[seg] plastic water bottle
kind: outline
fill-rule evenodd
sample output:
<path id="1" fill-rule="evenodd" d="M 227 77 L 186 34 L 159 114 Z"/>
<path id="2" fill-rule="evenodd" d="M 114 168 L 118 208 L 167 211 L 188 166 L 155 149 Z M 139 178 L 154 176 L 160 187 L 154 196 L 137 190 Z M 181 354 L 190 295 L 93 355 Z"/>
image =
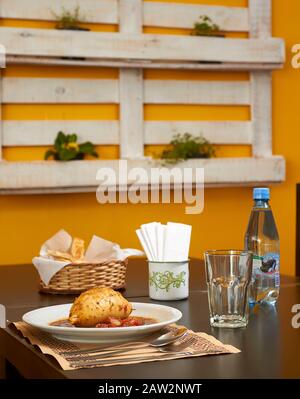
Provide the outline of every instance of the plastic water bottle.
<path id="1" fill-rule="evenodd" d="M 270 192 L 269 188 L 255 188 L 253 191 L 254 206 L 253 206 L 245 238 L 245 249 L 253 252 L 253 270 L 249 298 L 250 303 L 266 303 L 275 304 L 279 296 L 280 280 L 279 268 L 280 266 L 280 251 L 279 237 L 271 208 L 269 204 Z"/>

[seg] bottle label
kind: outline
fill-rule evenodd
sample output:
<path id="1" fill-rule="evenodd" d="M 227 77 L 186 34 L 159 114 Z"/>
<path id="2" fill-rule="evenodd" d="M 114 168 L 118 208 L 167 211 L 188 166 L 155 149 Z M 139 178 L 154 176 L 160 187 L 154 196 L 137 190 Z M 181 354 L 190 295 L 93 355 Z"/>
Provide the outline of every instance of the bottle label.
<path id="1" fill-rule="evenodd" d="M 279 271 L 279 254 L 277 253 L 268 253 L 264 256 L 253 255 L 253 273 L 256 274 L 262 274 L 260 273 L 268 274 L 272 274 Z"/>

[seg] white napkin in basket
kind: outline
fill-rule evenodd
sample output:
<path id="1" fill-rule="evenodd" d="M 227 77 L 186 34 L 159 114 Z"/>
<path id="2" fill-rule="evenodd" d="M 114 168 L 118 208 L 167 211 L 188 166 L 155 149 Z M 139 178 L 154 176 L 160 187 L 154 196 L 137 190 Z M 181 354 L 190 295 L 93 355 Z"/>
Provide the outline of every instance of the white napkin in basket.
<path id="1" fill-rule="evenodd" d="M 53 276 L 66 265 L 70 264 L 70 262 L 56 260 L 47 254 L 47 249 L 63 252 L 69 252 L 72 242 L 72 236 L 68 234 L 65 230 L 61 230 L 45 242 L 40 249 L 40 256 L 34 257 L 32 261 L 38 272 L 42 281 L 47 285 Z M 94 235 L 87 249 L 82 263 L 98 263 L 105 260 L 123 260 L 131 256 L 142 256 L 145 254 L 141 251 L 136 249 L 127 248 L 129 249 L 121 249 L 119 245 Z"/>

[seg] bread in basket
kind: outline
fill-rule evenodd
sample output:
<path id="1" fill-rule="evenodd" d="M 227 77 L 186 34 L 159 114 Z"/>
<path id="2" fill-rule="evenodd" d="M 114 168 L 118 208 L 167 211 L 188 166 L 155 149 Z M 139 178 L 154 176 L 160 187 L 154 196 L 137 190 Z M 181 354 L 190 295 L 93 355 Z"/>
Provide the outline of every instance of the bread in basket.
<path id="1" fill-rule="evenodd" d="M 126 274 L 126 270 L 128 262 L 128 256 L 132 255 L 139 256 L 144 254 L 140 251 L 132 249 L 126 249 L 122 250 L 119 245 L 95 236 L 92 239 L 86 251 L 84 247 L 84 241 L 78 238 L 73 238 L 65 231 L 61 230 L 42 245 L 40 256 L 33 259 L 33 263 L 39 272 L 40 278 L 40 291 L 45 293 L 62 294 L 76 294 L 94 287 L 109 287 L 115 289 L 120 289 L 125 288 Z"/>

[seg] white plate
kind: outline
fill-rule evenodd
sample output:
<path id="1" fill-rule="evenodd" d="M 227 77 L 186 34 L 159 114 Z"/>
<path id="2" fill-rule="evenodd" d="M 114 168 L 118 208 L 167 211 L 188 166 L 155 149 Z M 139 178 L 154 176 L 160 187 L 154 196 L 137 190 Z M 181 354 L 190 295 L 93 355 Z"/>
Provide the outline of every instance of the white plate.
<path id="1" fill-rule="evenodd" d="M 73 304 L 66 304 L 47 307 L 42 308 L 31 311 L 23 315 L 23 320 L 28 324 L 51 334 L 55 337 L 62 340 L 83 343 L 113 343 L 133 340 L 137 340 L 156 331 L 158 331 L 168 325 L 176 322 L 182 317 L 182 313 L 178 310 L 174 308 L 158 304 L 138 303 L 132 302 L 133 310 L 132 315 L 152 318 L 158 321 L 158 323 L 141 326 L 112 328 L 80 328 L 52 326 L 48 324 L 61 319 L 68 318 L 70 309 Z"/>

